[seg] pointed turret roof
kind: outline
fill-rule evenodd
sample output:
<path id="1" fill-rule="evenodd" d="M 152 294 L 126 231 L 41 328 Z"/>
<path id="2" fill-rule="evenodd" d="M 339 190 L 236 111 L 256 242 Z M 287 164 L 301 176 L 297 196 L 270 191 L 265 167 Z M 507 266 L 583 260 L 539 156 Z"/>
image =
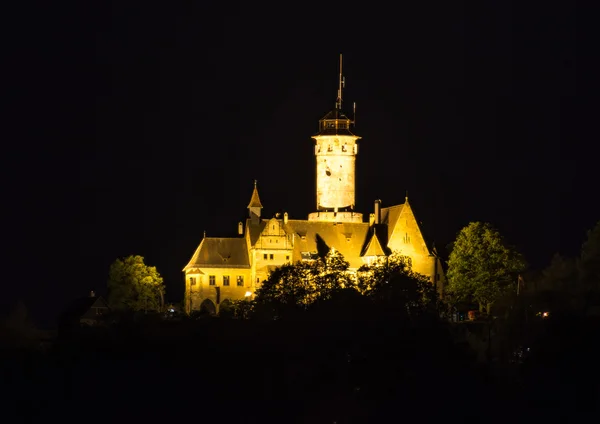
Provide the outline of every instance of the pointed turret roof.
<path id="1" fill-rule="evenodd" d="M 385 253 L 377 236 L 377 234 L 375 230 L 373 234 L 373 235 L 366 247 L 363 255 L 361 256 L 385 256 Z"/>
<path id="2" fill-rule="evenodd" d="M 263 208 L 263 207 L 260 200 L 257 188 L 257 181 L 255 180 L 254 184 L 254 188 L 250 202 L 248 206 L 248 208 Z"/>

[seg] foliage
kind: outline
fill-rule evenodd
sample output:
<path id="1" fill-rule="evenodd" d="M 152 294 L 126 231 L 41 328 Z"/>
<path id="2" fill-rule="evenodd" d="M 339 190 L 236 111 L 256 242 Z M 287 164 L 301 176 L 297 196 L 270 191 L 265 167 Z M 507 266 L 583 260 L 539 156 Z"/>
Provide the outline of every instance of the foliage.
<path id="1" fill-rule="evenodd" d="M 316 301 L 330 298 L 335 292 L 344 288 L 353 287 L 353 278 L 347 272 L 349 264 L 337 250 L 331 249 L 324 259 L 320 258 L 310 262 L 299 262 L 295 264 L 287 264 L 274 270 L 267 279 L 256 292 L 258 305 L 267 303 L 292 306 L 305 309 Z"/>
<path id="2" fill-rule="evenodd" d="M 362 309 L 369 308 L 368 304 L 384 306 L 387 310 L 415 316 L 425 311 L 437 311 L 439 299 L 434 287 L 427 278 L 412 271 L 410 259 L 395 253 L 372 264 L 361 267 L 356 275 L 348 272 L 349 264 L 338 251 L 331 249 L 323 260 L 319 259 L 311 262 L 299 262 L 293 265 L 285 265 L 275 270 L 258 290 L 254 312 L 258 315 L 265 314 L 270 317 L 296 314 L 309 309 L 322 311 L 333 306 L 341 313 L 344 308 L 341 304 L 347 301 Z M 351 311 L 344 311 L 347 316 Z"/>
<path id="3" fill-rule="evenodd" d="M 472 222 L 460 231 L 453 245 L 448 264 L 448 293 L 456 301 L 474 300 L 479 306 L 480 311 L 489 313 L 492 306 L 509 288 L 516 279 L 516 274 L 526 269 L 526 263 L 520 254 L 514 249 L 506 245 L 500 234 L 490 223 Z"/>
<path id="4" fill-rule="evenodd" d="M 586 240 L 582 246 L 579 266 L 580 280 L 585 291 L 586 290 L 596 290 L 600 289 L 600 220 L 594 228 L 588 231 Z"/>
<path id="5" fill-rule="evenodd" d="M 542 271 L 542 276 L 540 280 L 539 289 L 545 290 L 568 291 L 575 287 L 578 278 L 577 271 L 577 264 L 573 259 L 564 257 L 557 253 L 553 257 L 548 267 Z"/>
<path id="6" fill-rule="evenodd" d="M 255 302 L 250 300 L 244 299 L 239 300 L 235 300 L 231 302 L 231 306 L 233 313 L 233 317 L 240 319 L 248 319 L 254 311 Z"/>
<path id="7" fill-rule="evenodd" d="M 148 311 L 161 311 L 164 303 L 165 286 L 162 278 L 155 267 L 145 265 L 143 257 L 131 255 L 125 258 L 118 258 L 111 266 L 109 272 L 108 286 L 109 292 L 109 303 L 112 308 L 117 310 Z"/>
<path id="8" fill-rule="evenodd" d="M 33 347 L 38 332 L 25 305 L 22 301 L 18 301 L 0 326 L 0 334 L 2 334 L 0 342 L 8 342 L 13 347 Z"/>
<path id="9" fill-rule="evenodd" d="M 439 299 L 434 286 L 427 277 L 413 271 L 410 258 L 394 251 L 389 257 L 380 258 L 370 265 L 365 265 L 358 270 L 357 289 L 363 294 L 369 297 L 376 302 L 391 305 L 394 309 L 404 305 L 403 311 L 407 311 L 410 316 L 426 311 L 437 311 Z"/>

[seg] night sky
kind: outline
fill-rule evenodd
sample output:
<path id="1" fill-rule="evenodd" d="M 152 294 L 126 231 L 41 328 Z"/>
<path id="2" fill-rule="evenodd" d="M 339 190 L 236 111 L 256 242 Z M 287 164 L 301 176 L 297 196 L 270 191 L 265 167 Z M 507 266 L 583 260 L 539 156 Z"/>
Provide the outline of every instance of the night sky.
<path id="1" fill-rule="evenodd" d="M 357 102 L 357 134 L 361 136 L 357 166 L 357 210 L 369 216 L 375 199 L 381 199 L 384 207 L 403 202 L 406 191 L 426 235 L 442 253 L 461 228 L 473 220 L 491 221 L 536 269 L 545 266 L 554 252 L 577 255 L 586 232 L 599 218 L 597 153 L 598 71 L 592 11 L 576 10 L 574 4 L 545 2 L 526 9 L 499 1 L 456 6 L 455 2 L 402 2 L 393 9 L 346 5 L 341 11 L 329 5 L 297 3 L 270 9 L 250 2 L 206 6 L 205 2 L 134 2 L 121 0 L 87 9 L 39 10 L 13 29 L 5 59 L 10 68 L 6 93 L 12 107 L 3 160 L 6 235 L 4 244 L 10 260 L 3 305 L 21 298 L 40 321 L 52 318 L 69 300 L 93 290 L 104 293 L 109 265 L 119 256 L 139 254 L 164 275 L 170 300 L 179 300 L 183 291 L 182 270 L 206 231 L 208 236 L 228 236 L 236 234 L 237 222 L 245 218 L 254 180 L 258 181 L 264 216 L 287 210 L 291 218 L 304 219 L 315 210 L 314 140 L 319 119 L 335 105 L 339 53 L 344 53 L 345 105 L 348 114 Z"/>

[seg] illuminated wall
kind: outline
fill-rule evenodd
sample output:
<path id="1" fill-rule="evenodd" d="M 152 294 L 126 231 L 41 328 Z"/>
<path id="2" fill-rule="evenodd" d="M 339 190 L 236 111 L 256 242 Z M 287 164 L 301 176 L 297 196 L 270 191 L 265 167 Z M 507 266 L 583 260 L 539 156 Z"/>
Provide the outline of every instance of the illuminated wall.
<path id="1" fill-rule="evenodd" d="M 316 159 L 317 205 L 318 210 L 354 207 L 355 203 L 355 163 L 357 151 L 356 136 L 338 135 L 321 135 L 313 137 L 316 141 L 315 150 Z"/>
<path id="2" fill-rule="evenodd" d="M 186 272 L 186 301 L 187 299 L 186 311 L 199 311 L 202 303 L 205 299 L 209 299 L 216 305 L 221 304 L 225 299 L 234 300 L 244 299 L 247 292 L 253 290 L 251 268 L 205 268 L 199 269 L 195 268 Z M 217 299 L 217 287 L 220 291 L 219 299 Z M 196 278 L 194 285 L 190 278 Z"/>

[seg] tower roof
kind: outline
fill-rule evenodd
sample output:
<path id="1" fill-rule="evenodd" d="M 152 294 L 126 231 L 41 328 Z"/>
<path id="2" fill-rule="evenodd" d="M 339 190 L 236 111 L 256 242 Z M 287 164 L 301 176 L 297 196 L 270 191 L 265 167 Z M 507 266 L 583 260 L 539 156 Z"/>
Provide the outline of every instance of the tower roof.
<path id="1" fill-rule="evenodd" d="M 354 121 L 348 118 L 342 111 L 342 92 L 345 85 L 345 80 L 342 73 L 342 56 L 340 53 L 339 76 L 339 83 L 335 108 L 326 114 L 319 122 L 319 132 L 314 136 L 335 135 L 342 135 L 355 136 L 350 130 L 350 125 L 355 123 Z"/>
<path id="2" fill-rule="evenodd" d="M 331 135 L 342 135 L 355 136 L 350 130 L 350 126 L 352 122 L 341 110 L 336 108 L 329 112 L 322 118 L 319 121 L 319 130 L 314 136 Z"/>
<path id="3" fill-rule="evenodd" d="M 263 208 L 263 207 L 260 200 L 257 188 L 257 183 L 255 180 L 254 184 L 254 188 L 248 208 Z"/>

